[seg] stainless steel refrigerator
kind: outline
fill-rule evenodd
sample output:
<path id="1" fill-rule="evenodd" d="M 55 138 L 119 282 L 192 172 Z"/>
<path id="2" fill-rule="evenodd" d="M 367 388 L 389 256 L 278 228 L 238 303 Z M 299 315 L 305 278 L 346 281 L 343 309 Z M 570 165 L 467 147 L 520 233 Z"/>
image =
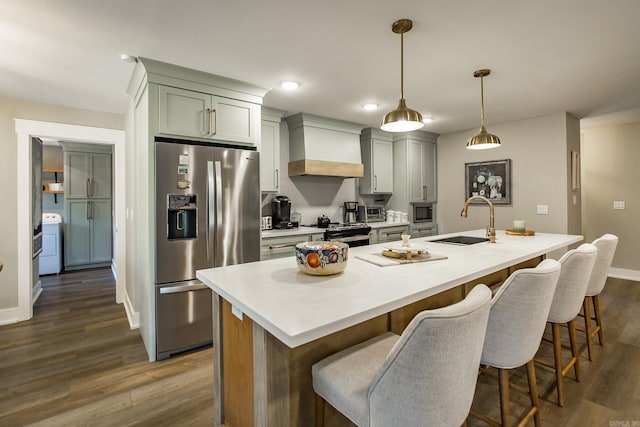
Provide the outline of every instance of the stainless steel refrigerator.
<path id="1" fill-rule="evenodd" d="M 196 270 L 255 261 L 260 259 L 260 211 L 259 154 L 255 151 L 231 147 L 156 141 L 156 201 L 157 221 L 156 244 L 156 359 L 161 360 L 180 352 L 212 343 L 211 290 L 196 279 Z"/>

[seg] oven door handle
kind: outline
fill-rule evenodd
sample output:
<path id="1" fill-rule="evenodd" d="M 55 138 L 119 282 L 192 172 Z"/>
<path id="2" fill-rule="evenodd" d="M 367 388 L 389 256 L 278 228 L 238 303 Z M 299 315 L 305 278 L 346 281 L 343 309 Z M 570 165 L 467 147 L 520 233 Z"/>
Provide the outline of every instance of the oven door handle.
<path id="1" fill-rule="evenodd" d="M 367 234 L 368 235 L 363 235 L 346 237 L 331 239 L 331 240 L 345 243 L 369 240 L 369 235 Z"/>

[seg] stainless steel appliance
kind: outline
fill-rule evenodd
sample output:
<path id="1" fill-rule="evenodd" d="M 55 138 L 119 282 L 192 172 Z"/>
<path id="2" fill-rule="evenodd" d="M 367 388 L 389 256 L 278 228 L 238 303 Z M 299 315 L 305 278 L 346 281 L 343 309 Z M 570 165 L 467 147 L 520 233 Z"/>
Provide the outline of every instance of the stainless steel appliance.
<path id="1" fill-rule="evenodd" d="M 260 224 L 259 154 L 255 151 L 225 146 L 174 143 L 156 138 L 156 204 L 157 218 L 156 241 L 156 357 L 158 361 L 180 352 L 212 343 L 211 290 L 196 279 L 196 270 L 260 260 Z"/>
<path id="2" fill-rule="evenodd" d="M 344 202 L 344 224 L 352 224 L 357 222 L 358 206 L 358 202 L 352 201 Z"/>
<path id="3" fill-rule="evenodd" d="M 411 220 L 414 223 L 434 222 L 434 207 L 432 203 L 411 203 L 411 211 L 412 215 Z"/>
<path id="4" fill-rule="evenodd" d="M 33 137 L 31 147 L 31 171 L 32 187 L 31 191 L 32 199 L 31 204 L 32 212 L 32 224 L 33 228 L 32 241 L 32 257 L 35 258 L 42 252 L 43 248 L 42 217 L 42 190 L 43 146 L 42 141 L 38 138 Z"/>
<path id="5" fill-rule="evenodd" d="M 383 206 L 360 206 L 360 210 L 364 212 L 364 222 L 385 222 L 385 211 Z M 358 216 L 362 216 L 361 214 Z"/>
<path id="6" fill-rule="evenodd" d="M 354 223 L 350 224 L 330 224 L 324 234 L 324 241 L 337 241 L 346 243 L 351 247 L 368 245 L 370 242 L 369 236 L 371 229 L 371 227 L 364 223 Z"/>

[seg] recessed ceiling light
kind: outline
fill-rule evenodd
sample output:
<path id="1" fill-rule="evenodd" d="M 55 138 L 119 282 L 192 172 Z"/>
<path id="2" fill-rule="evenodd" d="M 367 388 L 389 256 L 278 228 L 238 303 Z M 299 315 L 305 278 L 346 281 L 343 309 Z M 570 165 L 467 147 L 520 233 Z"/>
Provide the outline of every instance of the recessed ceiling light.
<path id="1" fill-rule="evenodd" d="M 423 117 L 423 123 L 429 123 L 433 122 L 434 119 L 431 117 Z"/>
<path id="2" fill-rule="evenodd" d="M 374 103 L 367 103 L 362 106 L 363 109 L 367 111 L 373 111 L 378 109 L 378 104 Z"/>
<path id="3" fill-rule="evenodd" d="M 281 83 L 281 87 L 286 90 L 294 90 L 298 88 L 300 84 L 294 81 L 285 81 Z"/>
<path id="4" fill-rule="evenodd" d="M 138 60 L 136 56 L 125 54 L 121 54 L 120 57 L 123 62 L 130 63 L 136 63 Z"/>

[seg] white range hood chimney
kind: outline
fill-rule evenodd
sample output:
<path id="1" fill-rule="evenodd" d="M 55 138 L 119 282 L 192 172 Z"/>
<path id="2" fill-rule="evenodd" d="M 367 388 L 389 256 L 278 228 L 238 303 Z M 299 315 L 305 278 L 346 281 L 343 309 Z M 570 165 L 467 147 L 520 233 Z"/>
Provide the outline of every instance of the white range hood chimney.
<path id="1" fill-rule="evenodd" d="M 358 124 L 311 115 L 304 113 L 299 113 L 285 118 L 288 124 L 289 134 L 290 160 L 288 166 L 288 176 L 310 175 L 344 177 L 342 178 L 361 177 L 365 174 L 361 158 L 360 141 L 360 136 L 363 126 Z"/>

